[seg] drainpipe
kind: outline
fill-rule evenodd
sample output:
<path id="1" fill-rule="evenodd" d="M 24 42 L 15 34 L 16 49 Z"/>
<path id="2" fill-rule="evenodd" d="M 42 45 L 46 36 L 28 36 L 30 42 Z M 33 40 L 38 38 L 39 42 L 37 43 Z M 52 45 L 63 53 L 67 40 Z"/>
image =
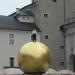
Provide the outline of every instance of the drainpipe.
<path id="1" fill-rule="evenodd" d="M 65 0 L 63 0 L 64 10 L 64 26 L 65 24 Z"/>
<path id="2" fill-rule="evenodd" d="M 66 54 L 65 43 L 65 30 L 63 30 L 63 34 L 64 40 L 64 52 L 65 64 L 65 70 L 66 68 Z"/>
<path id="3" fill-rule="evenodd" d="M 66 55 L 65 44 L 65 30 L 63 28 L 63 32 L 64 42 L 64 52 L 65 64 L 65 70 L 66 68 Z M 65 5 L 65 0 L 63 0 L 64 10 L 64 26 L 65 24 L 65 7 L 66 3 Z"/>

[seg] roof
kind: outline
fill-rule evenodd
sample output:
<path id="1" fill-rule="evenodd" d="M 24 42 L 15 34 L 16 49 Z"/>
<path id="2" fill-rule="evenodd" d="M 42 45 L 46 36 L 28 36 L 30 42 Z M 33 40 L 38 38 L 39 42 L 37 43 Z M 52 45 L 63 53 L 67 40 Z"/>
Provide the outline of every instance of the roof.
<path id="1" fill-rule="evenodd" d="M 38 1 L 37 1 L 35 2 L 34 2 L 28 5 L 21 8 L 20 11 L 20 15 L 25 15 L 30 16 L 34 16 L 34 15 L 31 10 L 31 8 L 37 6 L 38 4 L 37 5 Z M 15 16 L 16 14 L 16 12 L 13 13 L 8 16 Z"/>
<path id="2" fill-rule="evenodd" d="M 28 23 L 24 22 L 23 24 L 23 22 L 19 22 L 16 18 L 17 17 L 4 16 L 0 16 L 0 29 L 4 29 L 15 30 L 27 31 L 31 31 L 35 28 L 39 33 L 40 31 L 40 29 L 34 24 L 36 23 Z"/>
<path id="3" fill-rule="evenodd" d="M 74 28 L 75 26 L 75 22 L 71 22 L 60 26 L 60 29 L 63 30 L 67 29 L 68 28 Z"/>
<path id="4" fill-rule="evenodd" d="M 32 13 L 30 9 L 32 5 L 33 4 L 28 4 L 30 5 L 24 6 L 24 7 L 20 9 L 20 11 L 19 15 L 23 15 L 30 16 L 34 16 L 34 14 Z M 16 14 L 16 12 L 13 13 L 8 16 L 15 16 Z"/>

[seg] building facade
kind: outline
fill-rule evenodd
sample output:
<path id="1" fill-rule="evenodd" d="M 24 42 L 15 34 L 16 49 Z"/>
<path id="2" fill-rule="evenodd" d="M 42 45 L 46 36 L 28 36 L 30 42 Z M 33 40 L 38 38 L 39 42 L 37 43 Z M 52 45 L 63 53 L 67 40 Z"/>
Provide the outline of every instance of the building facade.
<path id="1" fill-rule="evenodd" d="M 31 33 L 32 33 L 31 31 L 5 30 L 5 29 L 0 29 L 0 69 L 2 69 L 2 68 L 6 68 L 6 67 L 18 67 L 18 64 L 17 64 L 17 56 L 19 51 L 20 51 L 21 48 L 24 44 L 27 43 L 31 41 L 31 38 L 30 37 L 31 37 Z M 40 37 L 39 38 L 40 34 L 38 34 L 37 39 L 38 41 L 40 41 Z M 11 58 L 13 58 L 13 64 L 11 63 Z M 12 66 L 13 65 L 13 66 Z"/>
<path id="2" fill-rule="evenodd" d="M 35 15 L 35 19 L 36 25 L 40 28 L 42 32 L 41 33 L 41 41 L 44 43 L 50 48 L 52 56 L 52 68 L 57 69 L 55 70 L 64 69 L 65 68 L 65 64 L 64 49 L 64 41 L 63 37 L 64 39 L 62 31 L 61 32 L 60 27 L 63 23 L 64 25 L 64 4 L 63 0 L 37 0 L 36 5 L 36 6 L 32 8 L 32 11 Z M 35 3 L 34 1 L 33 4 Z"/>
<path id="3" fill-rule="evenodd" d="M 37 41 L 40 41 L 40 29 L 38 28 L 37 27 L 33 21 L 33 17 L 30 16 L 32 15 L 27 15 L 24 16 L 22 21 L 21 18 L 18 19 L 19 16 L 17 15 L 13 17 L 5 16 L 0 16 L 0 69 L 4 68 L 13 67 L 18 67 L 17 61 L 17 57 L 18 53 L 19 52 L 21 48 L 24 44 L 29 42 L 32 41 L 31 38 L 32 32 L 34 29 L 34 27 L 37 31 L 37 38 L 36 36 Z M 30 17 L 32 19 L 28 19 L 27 18 L 27 16 L 28 16 L 28 18 Z"/>
<path id="4" fill-rule="evenodd" d="M 50 49 L 52 56 L 52 62 L 51 67 L 57 70 L 62 69 L 70 69 L 74 71 L 75 71 L 75 61 L 74 57 L 75 51 L 75 0 L 32 0 L 32 3 L 29 5 L 22 8 L 19 13 L 24 16 L 25 14 L 25 12 L 30 13 L 32 12 L 34 17 L 34 21 L 38 28 L 40 28 L 41 32 L 40 38 L 41 42 L 45 43 Z M 9 16 L 15 16 L 16 13 L 14 13 Z"/>
<path id="5" fill-rule="evenodd" d="M 41 34 L 41 41 L 45 43 L 51 50 L 52 56 L 52 65 L 53 65 L 52 67 L 58 70 L 58 69 L 62 69 L 64 68 L 69 69 L 75 71 L 75 9 L 74 11 L 75 7 L 75 0 L 37 0 L 34 0 L 32 1 L 34 5 L 35 3 L 35 2 L 36 1 L 36 2 L 36 7 L 33 7 L 32 10 L 35 15 L 35 21 L 38 26 L 41 30 L 42 31 Z M 45 39 L 46 35 L 48 38 L 49 39 Z"/>

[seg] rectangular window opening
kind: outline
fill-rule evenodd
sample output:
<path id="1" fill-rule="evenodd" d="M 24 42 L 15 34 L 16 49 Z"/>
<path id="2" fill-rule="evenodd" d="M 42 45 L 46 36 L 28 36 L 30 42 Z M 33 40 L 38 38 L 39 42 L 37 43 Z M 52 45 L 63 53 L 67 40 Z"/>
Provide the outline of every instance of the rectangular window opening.
<path id="1" fill-rule="evenodd" d="M 48 14 L 44 14 L 44 17 L 47 18 L 48 16 Z"/>
<path id="2" fill-rule="evenodd" d="M 10 67 L 14 67 L 14 57 L 13 57 L 8 58 L 10 59 Z"/>
<path id="3" fill-rule="evenodd" d="M 14 34 L 9 34 L 9 45 L 14 45 Z"/>
<path id="4" fill-rule="evenodd" d="M 64 61 L 60 62 L 61 66 L 64 66 L 64 62 L 62 62 Z"/>
<path id="5" fill-rule="evenodd" d="M 49 36 L 47 35 L 45 35 L 45 39 L 48 40 L 49 38 Z"/>

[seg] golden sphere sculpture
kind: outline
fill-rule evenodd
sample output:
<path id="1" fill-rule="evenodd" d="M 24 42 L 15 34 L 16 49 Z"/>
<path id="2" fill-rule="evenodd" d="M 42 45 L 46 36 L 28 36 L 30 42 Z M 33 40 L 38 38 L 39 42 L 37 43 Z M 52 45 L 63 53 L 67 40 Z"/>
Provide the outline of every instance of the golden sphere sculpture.
<path id="1" fill-rule="evenodd" d="M 20 67 L 23 71 L 24 72 L 44 72 L 48 69 L 51 62 L 49 49 L 48 48 L 47 46 L 40 42 L 30 42 L 26 44 L 21 48 L 21 49 L 18 55 L 18 63 Z"/>

